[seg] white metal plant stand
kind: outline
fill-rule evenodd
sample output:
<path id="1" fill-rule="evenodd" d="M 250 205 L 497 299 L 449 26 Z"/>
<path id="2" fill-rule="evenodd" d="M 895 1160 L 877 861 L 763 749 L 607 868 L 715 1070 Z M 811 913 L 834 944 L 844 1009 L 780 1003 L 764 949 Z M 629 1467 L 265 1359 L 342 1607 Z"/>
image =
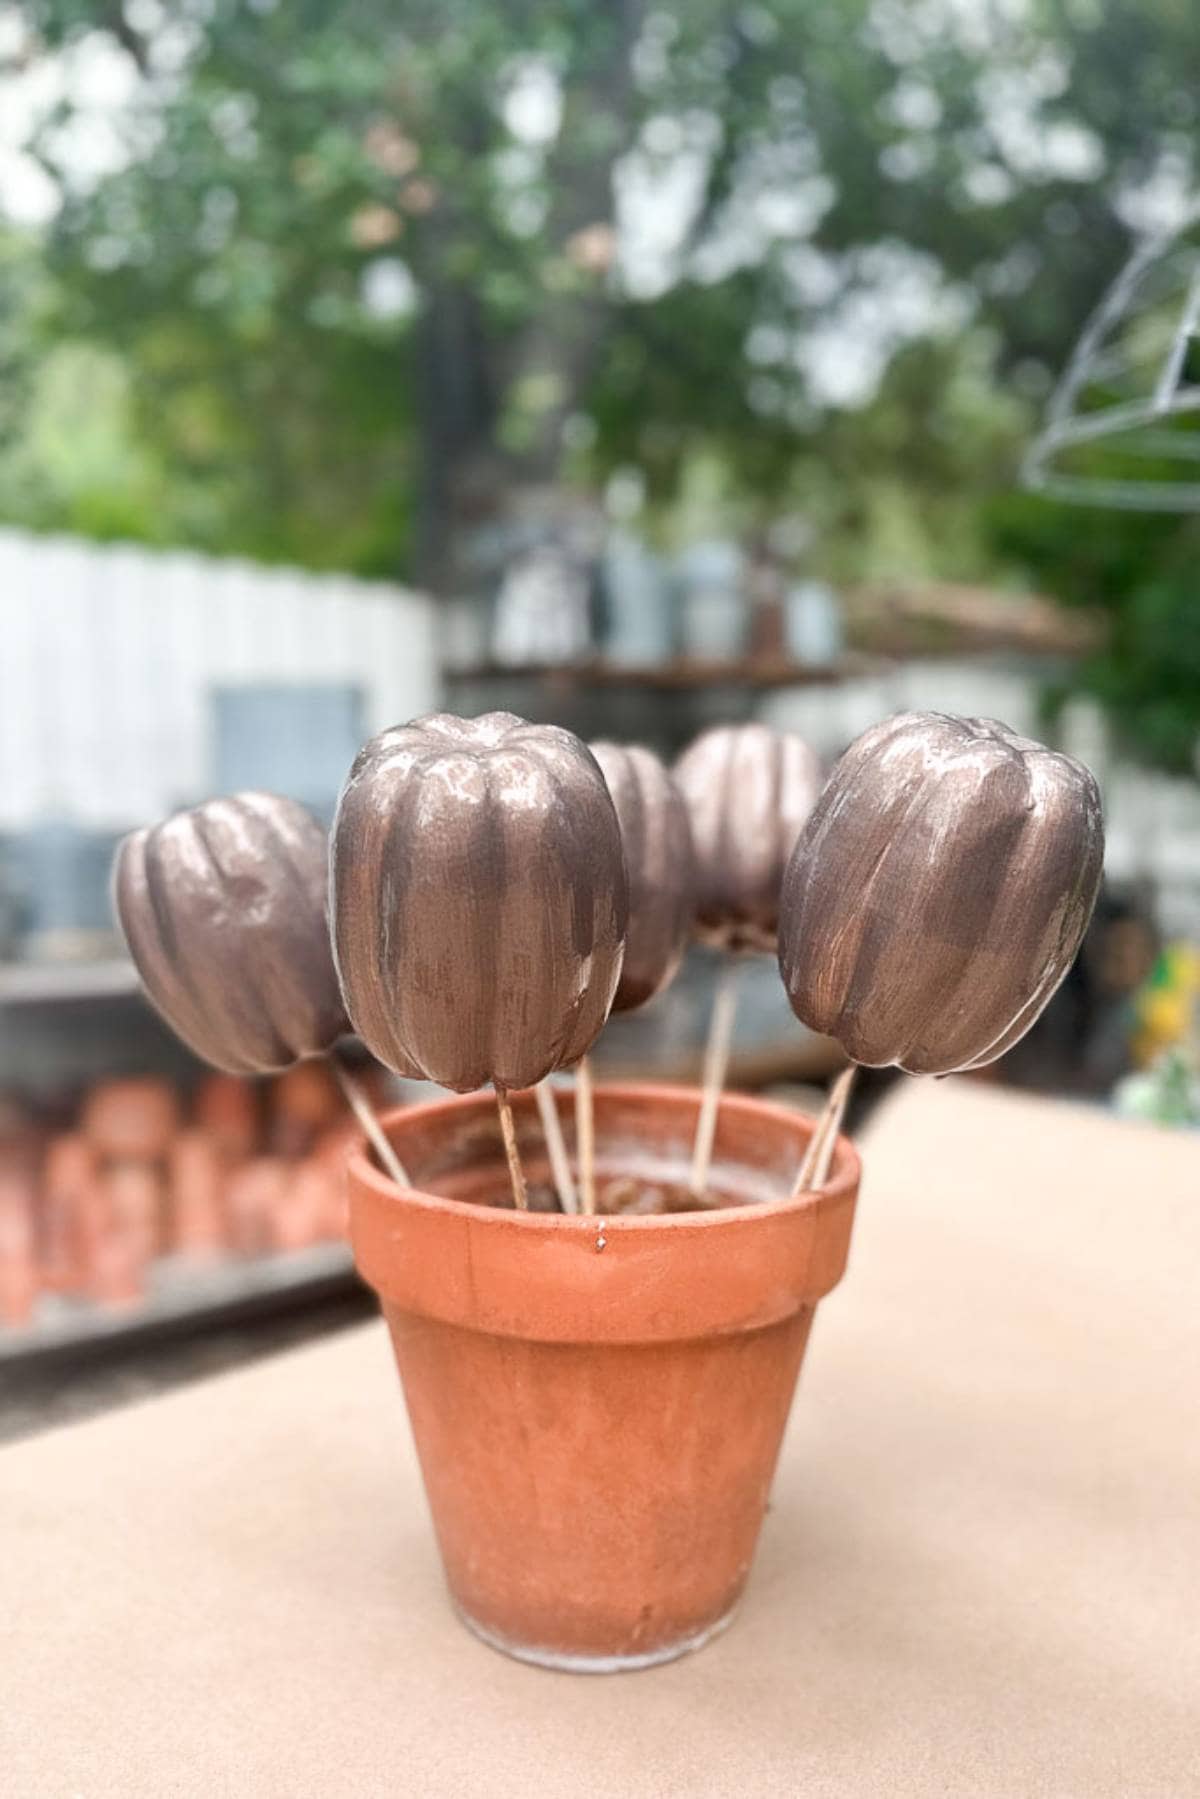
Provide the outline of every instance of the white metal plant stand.
<path id="1" fill-rule="evenodd" d="M 1086 325 L 1048 407 L 1045 425 L 1024 460 L 1024 484 L 1050 496 L 1093 506 L 1180 513 L 1200 510 L 1200 207 L 1196 207 L 1178 230 L 1146 240 L 1128 261 Z"/>

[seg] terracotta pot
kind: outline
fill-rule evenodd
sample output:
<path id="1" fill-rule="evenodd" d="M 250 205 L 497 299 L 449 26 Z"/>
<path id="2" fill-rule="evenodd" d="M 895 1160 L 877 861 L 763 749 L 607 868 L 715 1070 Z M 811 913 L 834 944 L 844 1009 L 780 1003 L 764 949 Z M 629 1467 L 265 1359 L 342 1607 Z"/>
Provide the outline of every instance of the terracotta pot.
<path id="1" fill-rule="evenodd" d="M 452 1597 L 466 1624 L 485 1641 L 521 1659 L 557 1668 L 602 1671 L 652 1666 L 700 1646 L 729 1622 L 749 1571 L 815 1305 L 844 1272 L 860 1166 L 851 1145 L 840 1141 L 829 1186 L 818 1196 L 786 1197 L 812 1124 L 789 1109 L 748 1097 L 726 1096 L 718 1118 L 712 1189 L 744 1203 L 725 1209 L 660 1216 L 571 1217 L 504 1210 L 508 1184 L 491 1095 L 467 1095 L 392 1113 L 385 1127 L 421 1190 L 399 1190 L 359 1152 L 350 1161 L 351 1236 L 359 1270 L 382 1297 Z M 632 1084 L 596 1089 L 597 1176 L 685 1183 L 700 1097 L 696 1089 Z M 532 1186 L 549 1178 L 532 1095 L 513 1095 L 523 1160 Z M 569 1136 L 570 1094 L 555 1095 Z"/>
<path id="2" fill-rule="evenodd" d="M 35 1232 L 35 1190 L 32 1176 L 18 1162 L 7 1166 L 0 1161 L 0 1326 L 18 1328 L 29 1324 L 34 1314 L 39 1288 Z"/>
<path id="3" fill-rule="evenodd" d="M 42 1231 L 42 1282 L 48 1290 L 72 1294 L 86 1286 L 87 1272 L 81 1237 L 81 1219 L 99 1175 L 92 1146 L 78 1133 L 58 1135 L 49 1143 L 43 1167 L 41 1191 Z"/>
<path id="4" fill-rule="evenodd" d="M 322 1237 L 346 1239 L 349 1230 L 347 1179 L 347 1159 L 352 1148 L 357 1146 L 360 1135 L 357 1124 L 351 1119 L 322 1134 L 313 1148 L 313 1158 L 322 1164 L 328 1177 L 325 1195 L 326 1209 L 322 1224 Z"/>
<path id="5" fill-rule="evenodd" d="M 196 1090 L 193 1105 L 194 1123 L 210 1135 L 221 1154 L 230 1162 L 237 1163 L 253 1155 L 258 1142 L 260 1128 L 257 1090 L 242 1077 L 213 1073 L 202 1080 Z"/>
<path id="6" fill-rule="evenodd" d="M 324 1163 L 315 1157 L 307 1157 L 292 1165 L 284 1202 L 271 1219 L 272 1247 L 281 1252 L 301 1250 L 321 1241 L 325 1234 L 325 1221 L 329 1211 L 330 1172 Z"/>
<path id="7" fill-rule="evenodd" d="M 119 1164 L 100 1178 L 94 1194 L 87 1199 L 81 1231 L 86 1248 L 89 1296 L 103 1304 L 119 1307 L 135 1305 L 144 1297 L 147 1270 L 153 1250 L 154 1221 L 162 1193 L 152 1169 L 134 1164 Z"/>
<path id="8" fill-rule="evenodd" d="M 259 1156 L 244 1164 L 231 1174 L 226 1191 L 226 1205 L 229 1222 L 229 1242 L 237 1254 L 258 1255 L 268 1252 L 275 1244 L 275 1221 L 287 1208 L 291 1165 L 281 1157 Z"/>
<path id="9" fill-rule="evenodd" d="M 181 1131 L 172 1143 L 168 1165 L 169 1196 L 168 1215 L 168 1245 L 172 1252 L 204 1257 L 222 1253 L 228 1235 L 224 1201 L 226 1166 L 219 1147 L 208 1131 L 197 1127 Z"/>
<path id="10" fill-rule="evenodd" d="M 103 1081 L 92 1089 L 84 1106 L 81 1131 L 101 1157 L 119 1161 L 154 1162 L 165 1156 L 179 1123 L 178 1097 L 168 1081 L 149 1077 Z"/>
<path id="11" fill-rule="evenodd" d="M 309 1139 L 341 1118 L 345 1109 L 345 1102 L 327 1065 L 323 1060 L 310 1059 L 297 1063 L 276 1078 L 271 1089 L 270 1101 L 274 1118 L 300 1128 L 307 1133 Z"/>
<path id="12" fill-rule="evenodd" d="M 156 1258 L 164 1244 L 164 1184 L 155 1166 L 136 1162 L 121 1162 L 111 1167 L 102 1178 L 107 1193 L 114 1233 L 128 1241 L 132 1257 L 143 1265 Z"/>

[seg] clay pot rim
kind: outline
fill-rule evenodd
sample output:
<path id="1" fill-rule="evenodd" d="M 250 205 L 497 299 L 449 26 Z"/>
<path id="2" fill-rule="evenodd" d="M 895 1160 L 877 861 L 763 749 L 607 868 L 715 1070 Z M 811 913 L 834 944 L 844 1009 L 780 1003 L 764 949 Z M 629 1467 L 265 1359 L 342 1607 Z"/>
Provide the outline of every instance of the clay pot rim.
<path id="1" fill-rule="evenodd" d="M 830 1177 L 819 1191 L 708 1211 L 642 1215 L 545 1213 L 486 1206 L 429 1192 L 419 1187 L 400 1187 L 369 1159 L 363 1143 L 351 1153 L 347 1166 L 353 1180 L 371 1189 L 378 1201 L 448 1218 L 470 1218 L 478 1228 L 505 1229 L 555 1235 L 566 1233 L 594 1236 L 598 1226 L 624 1234 L 663 1231 L 688 1232 L 753 1228 L 767 1218 L 776 1219 L 834 1206 L 854 1197 L 861 1178 L 861 1158 L 848 1136 L 838 1135 Z M 690 1106 L 698 1112 L 701 1090 L 693 1085 L 643 1081 L 597 1082 L 594 1091 L 598 1107 L 604 1099 L 658 1101 L 671 1107 Z M 382 1115 L 380 1122 L 389 1139 L 398 1122 L 411 1126 L 439 1113 L 454 1113 L 493 1103 L 489 1089 L 464 1094 L 446 1094 L 414 1106 L 399 1106 Z M 779 1102 L 748 1094 L 725 1092 L 721 1100 L 722 1110 L 760 1116 L 764 1109 L 793 1124 L 797 1135 L 797 1164 L 817 1120 Z M 532 1090 L 513 1090 L 508 1097 L 518 1103 L 531 1096 Z"/>

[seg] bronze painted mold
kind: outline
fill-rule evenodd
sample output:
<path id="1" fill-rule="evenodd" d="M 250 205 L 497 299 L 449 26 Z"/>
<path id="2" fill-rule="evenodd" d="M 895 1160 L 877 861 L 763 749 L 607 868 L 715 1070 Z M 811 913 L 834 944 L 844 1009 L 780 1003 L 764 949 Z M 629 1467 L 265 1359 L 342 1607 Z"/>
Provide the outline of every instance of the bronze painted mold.
<path id="1" fill-rule="evenodd" d="M 776 947 L 782 877 L 792 848 L 821 791 L 824 776 L 818 757 L 802 739 L 758 723 L 710 729 L 697 737 L 676 762 L 674 774 L 688 807 L 696 858 L 696 935 L 702 942 L 731 951 L 771 951 Z"/>
<path id="2" fill-rule="evenodd" d="M 1093 910 L 1103 866 L 1103 827 L 1100 794 L 1091 771 L 994 721 L 908 712 L 886 720 L 859 737 L 838 763 L 790 859 L 783 887 L 779 951 L 781 972 L 794 1011 L 806 1026 L 837 1038 L 854 1061 L 870 1066 L 896 1065 L 912 1073 L 944 1073 L 987 1065 L 1013 1046 L 1038 1017 L 1071 965 Z"/>
<path id="3" fill-rule="evenodd" d="M 323 1053 L 348 1027 L 331 954 L 327 916 L 327 840 L 324 828 L 301 804 L 268 793 L 245 792 L 209 801 L 129 835 L 119 847 L 114 867 L 113 900 L 120 924 L 147 995 L 180 1038 L 201 1058 L 225 1072 L 244 1075 L 278 1070 L 303 1057 Z"/>
<path id="4" fill-rule="evenodd" d="M 362 748 L 343 789 L 332 836 L 331 915 L 336 959 L 346 1005 L 358 1033 L 380 1060 L 461 1092 L 492 1082 L 502 1089 L 524 1088 L 585 1055 L 607 1017 L 619 981 L 627 920 L 627 890 L 618 820 L 602 773 L 584 744 L 571 733 L 497 712 L 469 720 L 439 713 L 381 733 Z"/>
<path id="5" fill-rule="evenodd" d="M 646 747 L 600 741 L 589 746 L 601 768 L 614 803 L 620 827 L 629 888 L 629 921 L 624 963 L 612 1011 L 621 1012 L 641 1006 L 665 988 L 678 970 L 691 931 L 695 905 L 695 865 L 687 807 L 677 786 L 659 757 Z"/>

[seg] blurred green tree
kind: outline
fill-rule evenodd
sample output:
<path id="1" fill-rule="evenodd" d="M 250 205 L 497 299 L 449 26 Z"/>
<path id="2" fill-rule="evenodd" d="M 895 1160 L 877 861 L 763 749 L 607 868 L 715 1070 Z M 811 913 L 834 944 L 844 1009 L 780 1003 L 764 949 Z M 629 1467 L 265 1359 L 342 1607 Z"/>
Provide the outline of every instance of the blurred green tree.
<path id="1" fill-rule="evenodd" d="M 182 469 L 200 474 L 209 455 L 254 468 L 258 511 L 312 516 L 312 475 L 339 462 L 347 446 L 318 440 L 342 416 L 364 446 L 387 419 L 417 427 L 409 478 L 417 481 L 415 551 L 422 575 L 445 573 L 457 529 L 493 509 L 512 483 L 556 480 L 572 445 L 586 444 L 592 404 L 613 442 L 646 451 L 669 486 L 698 430 L 740 448 L 749 433 L 761 441 L 760 475 L 785 467 L 817 431 L 825 397 L 803 353 L 815 320 L 881 310 L 889 289 L 909 295 L 901 336 L 931 329 L 965 279 L 983 310 L 1003 320 L 1009 356 L 1055 355 L 1124 235 L 1091 163 L 1102 156 L 1086 124 L 1073 124 L 1063 173 L 1036 143 L 1067 112 L 1049 23 L 1004 27 L 988 38 L 880 0 L 775 0 L 756 5 L 508 0 L 275 5 L 226 0 L 171 11 L 150 0 L 97 7 L 86 0 L 31 0 L 22 10 L 44 55 L 106 29 L 141 72 L 124 120 L 125 163 L 96 182 L 78 177 L 77 146 L 55 110 L 36 147 L 64 191 L 52 241 L 76 329 L 120 347 L 137 365 L 140 413 Z M 1006 292 L 993 267 L 1022 251 L 1042 272 L 1035 305 Z M 1138 150 L 1126 105 L 1106 127 L 1119 161 Z M 1034 169 L 1015 177 L 995 137 L 1015 128 Z M 1047 211 L 1071 205 L 1079 229 L 1046 234 Z"/>
<path id="2" fill-rule="evenodd" d="M 670 503 L 697 457 L 720 462 L 729 490 L 750 512 L 788 502 L 812 513 L 829 567 L 852 576 L 898 558 L 929 572 L 1008 570 L 1064 593 L 1086 578 L 1131 630 L 1173 528 L 1112 525 L 1130 553 L 1103 565 L 1074 555 L 1095 524 L 1037 502 L 1002 499 L 1049 379 L 1127 249 L 1131 225 L 1187 187 L 1193 169 L 1200 30 L 1176 0 L 1032 0 L 1025 8 L 967 8 L 947 0 L 530 0 L 211 0 L 170 9 L 159 0 L 24 0 L 25 57 L 60 58 L 99 31 L 120 46 L 138 75 L 121 123 L 123 152 L 101 176 L 82 168 L 63 105 L 44 115 L 31 146 L 62 192 L 49 237 L 60 333 L 115 349 L 127 371 L 131 430 L 162 481 L 159 529 L 218 546 L 378 571 L 399 566 L 442 591 L 462 582 L 476 536 L 528 491 L 634 464 L 655 501 Z"/>

